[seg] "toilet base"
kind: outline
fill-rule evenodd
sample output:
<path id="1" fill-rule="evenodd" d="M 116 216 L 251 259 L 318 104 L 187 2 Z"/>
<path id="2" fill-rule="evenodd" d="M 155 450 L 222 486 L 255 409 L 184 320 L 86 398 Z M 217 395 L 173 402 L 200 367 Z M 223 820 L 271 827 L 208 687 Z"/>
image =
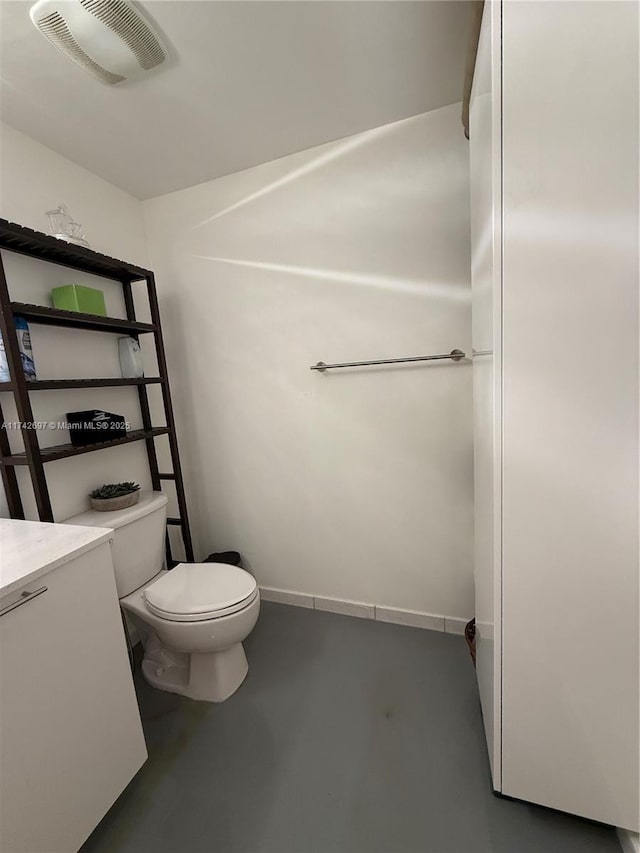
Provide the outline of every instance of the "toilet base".
<path id="1" fill-rule="evenodd" d="M 248 672 L 248 664 L 242 643 L 238 643 L 224 650 L 205 653 L 184 653 L 171 651 L 161 646 L 156 637 L 150 637 L 145 647 L 145 653 L 142 665 L 142 672 L 145 680 L 155 688 L 183 695 L 193 699 L 214 702 L 222 702 L 228 698 L 241 686 Z"/>

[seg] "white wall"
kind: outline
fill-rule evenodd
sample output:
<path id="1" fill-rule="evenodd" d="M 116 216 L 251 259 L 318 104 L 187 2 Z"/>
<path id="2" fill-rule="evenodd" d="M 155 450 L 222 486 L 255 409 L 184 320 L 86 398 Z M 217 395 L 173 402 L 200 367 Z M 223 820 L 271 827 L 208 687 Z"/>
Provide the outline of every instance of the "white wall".
<path id="1" fill-rule="evenodd" d="M 0 127 L 0 217 L 42 231 L 49 231 L 45 211 L 65 202 L 74 218 L 82 223 L 91 245 L 96 250 L 146 266 L 148 260 L 143 218 L 139 201 L 3 123 Z M 56 520 L 63 519 L 86 508 L 87 492 L 100 483 L 123 479 L 135 479 L 145 486 L 150 484 L 143 445 L 133 444 L 47 464 L 47 470 Z M 39 378 L 104 377 L 120 375 L 115 336 L 51 328 L 31 324 L 32 343 Z M 63 283 L 84 283 L 104 289 L 108 312 L 115 316 L 125 316 L 120 285 L 3 251 L 2 255 L 12 299 L 48 305 L 50 288 Z M 31 399 L 36 419 L 62 421 L 66 412 L 88 408 L 105 408 L 129 416 L 135 429 L 140 423 L 136 389 L 94 389 L 59 392 L 32 392 Z M 28 517 L 36 518 L 28 473 L 21 470 L 20 479 Z M 38 434 L 41 445 L 45 446 L 69 441 L 67 430 L 57 434 L 47 431 Z M 11 394 L 1 394 L 5 420 L 15 420 Z M 11 433 L 12 448 L 22 450 L 20 435 Z M 0 515 L 8 514 L 1 485 Z"/>
<path id="2" fill-rule="evenodd" d="M 2 217 L 36 230 L 48 232 L 48 221 L 44 211 L 56 208 L 61 201 L 67 204 L 73 217 L 83 225 L 92 249 L 145 266 L 149 263 L 140 202 L 132 196 L 4 123 L 0 123 L 0 213 Z"/>
<path id="3" fill-rule="evenodd" d="M 447 352 L 470 347 L 470 295 L 467 144 L 460 129 L 458 104 L 143 203 L 152 265 L 156 269 L 166 334 L 196 542 L 200 557 L 213 549 L 237 547 L 265 586 L 462 617 L 473 613 L 471 377 L 470 364 L 439 363 L 319 374 L 308 371 L 312 363 Z"/>
<path id="4" fill-rule="evenodd" d="M 443 364 L 318 375 L 307 370 L 316 361 L 419 354 L 469 348 L 470 326 L 466 144 L 459 131 L 457 107 L 449 107 L 145 203 L 152 248 L 149 261 L 139 201 L 7 126 L 2 125 L 0 216 L 40 230 L 48 230 L 44 211 L 65 201 L 96 250 L 156 268 L 191 514 L 200 556 L 215 548 L 238 547 L 264 585 L 461 617 L 472 614 L 470 375 L 469 365 Z M 103 481 L 132 477 L 149 486 L 144 449 L 136 444 L 49 464 L 48 469 L 56 519 L 83 510 L 88 490 Z M 32 326 L 34 352 L 40 378 L 119 375 L 117 356 L 111 337 Z M 69 281 L 91 283 L 105 290 L 109 313 L 124 315 L 118 285 L 3 252 L 13 298 L 47 304 L 50 287 Z M 137 397 L 134 389 L 32 393 L 36 419 L 59 420 L 71 409 L 103 407 L 122 413 L 139 426 Z M 68 440 L 66 436 L 40 434 L 42 446 Z M 6 419 L 14 417 L 8 396 L 2 397 Z M 29 515 L 35 517 L 32 501 L 25 500 Z"/>

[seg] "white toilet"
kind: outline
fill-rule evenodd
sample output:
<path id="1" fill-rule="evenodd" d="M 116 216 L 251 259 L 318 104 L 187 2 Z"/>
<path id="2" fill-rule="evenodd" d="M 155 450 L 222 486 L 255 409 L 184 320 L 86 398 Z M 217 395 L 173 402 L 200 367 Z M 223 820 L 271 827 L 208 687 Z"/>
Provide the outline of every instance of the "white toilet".
<path id="1" fill-rule="evenodd" d="M 164 550 L 167 496 L 158 492 L 141 493 L 139 503 L 127 509 L 107 513 L 90 511 L 68 519 L 63 523 L 114 529 L 112 551 L 118 594 L 122 608 L 128 613 L 140 633 L 144 649 L 142 671 L 147 681 L 157 688 L 201 700 L 220 702 L 232 695 L 242 683 L 248 671 L 248 664 L 242 643 L 256 624 L 260 606 L 259 590 L 252 575 L 240 568 L 220 563 L 180 564 L 170 571 L 164 569 Z"/>

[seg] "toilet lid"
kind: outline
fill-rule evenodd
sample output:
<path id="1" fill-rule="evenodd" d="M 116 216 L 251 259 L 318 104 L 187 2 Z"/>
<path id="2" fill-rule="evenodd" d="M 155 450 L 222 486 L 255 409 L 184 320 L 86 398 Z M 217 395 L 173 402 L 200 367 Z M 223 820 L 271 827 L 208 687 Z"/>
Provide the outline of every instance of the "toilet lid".
<path id="1" fill-rule="evenodd" d="M 249 605 L 257 594 L 257 584 L 252 575 L 238 567 L 220 563 L 179 564 L 172 570 L 163 574 L 160 578 L 144 590 L 143 597 L 148 608 L 157 615 L 175 621 L 195 621 L 215 618 L 235 612 Z"/>

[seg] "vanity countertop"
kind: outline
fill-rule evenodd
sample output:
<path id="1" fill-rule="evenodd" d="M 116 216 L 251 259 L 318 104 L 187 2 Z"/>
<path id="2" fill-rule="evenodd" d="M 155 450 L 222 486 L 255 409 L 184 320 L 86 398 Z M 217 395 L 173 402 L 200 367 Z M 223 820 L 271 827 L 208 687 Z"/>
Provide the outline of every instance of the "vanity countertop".
<path id="1" fill-rule="evenodd" d="M 9 519 L 0 519 L 0 596 L 10 593 L 102 543 L 109 540 L 114 532 L 110 529 L 77 526 L 73 525 Z"/>

